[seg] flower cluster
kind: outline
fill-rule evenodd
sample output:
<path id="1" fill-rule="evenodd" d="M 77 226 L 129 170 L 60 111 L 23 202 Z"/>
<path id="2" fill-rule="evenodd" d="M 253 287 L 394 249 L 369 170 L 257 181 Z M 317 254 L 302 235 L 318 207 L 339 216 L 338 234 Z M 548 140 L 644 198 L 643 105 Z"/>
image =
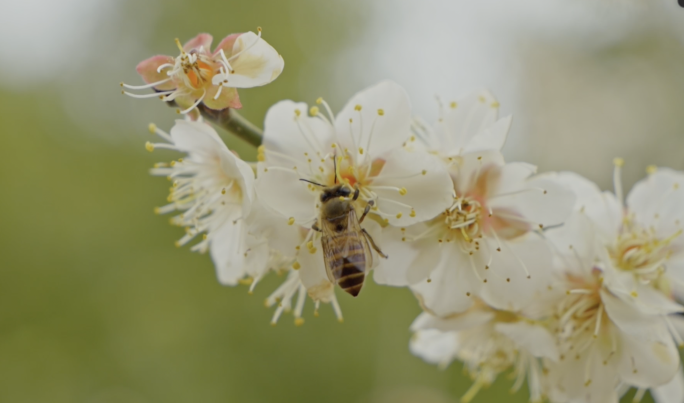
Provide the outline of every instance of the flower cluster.
<path id="1" fill-rule="evenodd" d="M 155 165 L 152 174 L 167 177 L 172 183 L 167 205 L 157 208 L 158 213 L 178 212 L 170 221 L 186 229 L 178 247 L 200 237 L 191 250 L 210 253 L 220 282 L 225 285 L 250 284 L 250 292 L 270 271 L 286 275 L 284 282 L 266 299 L 266 306 L 276 306 L 272 323 L 291 310 L 297 325 L 304 323 L 303 310 L 308 297 L 314 302 L 317 314 L 320 303 L 330 303 L 338 319 L 343 320 L 335 286 L 357 297 L 371 268 L 378 284 L 410 288 L 424 312 L 413 322 L 410 350 L 425 360 L 443 367 L 458 359 L 474 382 L 461 401 L 468 402 L 502 373 L 512 372 L 515 391 L 527 383 L 531 401 L 611 403 L 633 387 L 638 401 L 649 390 L 659 403 L 684 402 L 684 384 L 677 347 L 682 345 L 684 281 L 684 188 L 684 173 L 649 166 L 648 175 L 624 199 L 620 179 L 622 160 L 615 159 L 615 193 L 603 192 L 591 181 L 569 172 L 537 174 L 535 166 L 520 162 L 506 162 L 501 152 L 513 119 L 498 116 L 499 102 L 486 90 L 440 105 L 439 119 L 433 126 L 413 116 L 406 91 L 393 82 L 382 82 L 355 95 L 336 116 L 322 97 L 313 106 L 288 100 L 279 102 L 268 110 L 257 162 L 245 162 L 226 146 L 212 126 L 198 114 L 177 121 L 168 134 L 152 124 L 149 129 L 163 141 L 147 144 L 148 150 L 163 148 L 183 153 L 182 159 Z M 140 63 L 138 71 L 163 100 L 176 102 L 191 111 L 203 101 L 206 107 L 217 110 L 240 107 L 235 88 L 266 84 L 282 71 L 282 58 L 257 35 L 248 33 L 229 36 L 210 54 L 211 37 L 203 33 L 182 47 L 177 58 L 157 56 Z"/>

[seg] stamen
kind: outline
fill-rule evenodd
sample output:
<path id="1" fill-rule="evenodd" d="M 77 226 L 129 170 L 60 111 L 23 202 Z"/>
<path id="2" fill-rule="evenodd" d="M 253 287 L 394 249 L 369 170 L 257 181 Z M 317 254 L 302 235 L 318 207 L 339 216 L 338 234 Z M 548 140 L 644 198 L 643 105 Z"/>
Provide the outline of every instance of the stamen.
<path id="1" fill-rule="evenodd" d="M 201 97 L 191 106 L 189 108 L 179 112 L 181 114 L 186 114 L 196 108 L 203 100 L 206 95 L 206 89 L 203 89 L 203 93 Z"/>
<path id="2" fill-rule="evenodd" d="M 171 94 L 175 92 L 175 90 L 171 90 L 173 91 L 158 92 L 147 94 L 136 94 L 125 91 L 122 91 L 122 94 L 124 94 L 133 98 L 143 99 L 148 98 L 162 98 L 166 95 L 167 95 Z"/>
<path id="3" fill-rule="evenodd" d="M 233 55 L 226 61 L 230 61 L 235 59 L 248 50 L 257 44 L 261 38 L 262 33 L 262 29 L 259 27 L 257 28 L 258 32 L 257 37 L 255 41 L 251 44 L 234 55 Z"/>
<path id="4" fill-rule="evenodd" d="M 166 79 L 156 82 L 144 85 L 135 86 L 133 85 L 129 85 L 124 83 L 120 83 L 120 86 L 129 89 L 138 90 L 150 88 L 163 84 L 171 80 L 171 78 L 166 78 Z M 155 93 L 156 96 L 160 93 Z"/>

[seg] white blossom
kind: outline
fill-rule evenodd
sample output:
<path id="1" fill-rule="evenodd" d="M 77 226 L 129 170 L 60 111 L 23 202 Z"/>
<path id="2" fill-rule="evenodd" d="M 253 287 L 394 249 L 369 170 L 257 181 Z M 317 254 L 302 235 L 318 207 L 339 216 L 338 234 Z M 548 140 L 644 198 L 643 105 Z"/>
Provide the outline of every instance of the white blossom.
<path id="1" fill-rule="evenodd" d="M 452 199 L 451 183 L 446 169 L 437 158 L 421 150 L 413 150 L 403 146 L 410 137 L 410 104 L 403 89 L 392 82 L 383 82 L 354 96 L 336 117 L 322 98 L 317 101 L 327 114 L 323 114 L 317 105 L 309 109 L 306 104 L 283 100 L 267 112 L 263 145 L 260 150 L 256 187 L 260 200 L 289 224 L 309 228 L 319 219 L 321 203 L 320 196 L 323 189 L 336 183 L 345 184 L 352 193 L 358 188 L 359 196 L 353 203 L 358 218 L 369 203 L 374 203 L 369 215 L 362 225 L 373 237 L 379 247 L 383 247 L 378 234 L 380 225 L 408 225 L 432 218 L 449 205 Z M 307 235 L 297 251 L 297 264 L 301 269 L 303 282 L 314 299 L 326 300 L 333 290 L 324 269 L 319 234 L 312 230 Z M 375 263 L 381 258 L 373 252 Z"/>
<path id="2" fill-rule="evenodd" d="M 574 195 L 556 182 L 555 174 L 535 175 L 536 167 L 525 163 L 505 163 L 499 151 L 504 142 L 511 121 L 510 117 L 496 120 L 498 104 L 487 92 L 471 95 L 463 100 L 448 104 L 434 132 L 423 126 L 415 128 L 427 149 L 438 155 L 450 172 L 454 197 L 447 208 L 431 221 L 410 227 L 387 231 L 385 238 L 387 253 L 401 255 L 401 259 L 376 268 L 375 278 L 378 283 L 400 286 L 410 285 L 426 307 L 443 317 L 469 309 L 476 295 L 497 309 L 518 310 L 536 296 L 536 290 L 546 286 L 551 254 L 544 240 L 535 233 L 548 226 L 560 224 L 571 211 Z"/>

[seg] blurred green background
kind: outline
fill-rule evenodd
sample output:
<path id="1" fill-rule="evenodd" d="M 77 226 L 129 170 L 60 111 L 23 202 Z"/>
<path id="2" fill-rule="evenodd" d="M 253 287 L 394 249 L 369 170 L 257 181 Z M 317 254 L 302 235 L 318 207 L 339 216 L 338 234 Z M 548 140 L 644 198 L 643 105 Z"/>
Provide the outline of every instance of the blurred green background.
<path id="1" fill-rule="evenodd" d="M 291 316 L 284 315 L 276 327 L 269 326 L 272 310 L 264 308 L 263 301 L 283 279 L 273 275 L 258 286 L 254 295 L 248 295 L 246 287 L 226 288 L 217 283 L 209 257 L 173 247 L 183 230 L 168 225 L 168 218 L 153 215 L 153 207 L 164 204 L 169 183 L 146 173 L 153 163 L 179 157 L 163 150 L 148 154 L 144 149 L 149 121 L 168 131 L 176 117 L 173 110 L 154 100 L 135 100 L 120 95 L 119 82 L 140 83 L 133 67 L 151 54 L 176 54 L 173 38 L 189 39 L 199 32 L 212 32 L 216 42 L 228 34 L 264 27 L 264 38 L 285 57 L 284 74 L 270 86 L 240 91 L 244 116 L 259 124 L 269 106 L 281 99 L 312 100 L 323 94 L 336 110 L 371 78 L 329 73 L 345 51 L 361 42 L 382 48 L 384 43 L 373 43 L 373 18 L 388 2 L 288 0 L 250 1 L 105 1 L 88 3 L 93 15 L 80 13 L 82 2 L 70 0 L 62 4 L 77 17 L 63 20 L 43 35 L 57 35 L 71 25 L 90 24 L 93 28 L 50 45 L 66 55 L 65 61 L 47 60 L 39 69 L 54 75 L 6 76 L 0 82 L 0 118 L 4 153 L 0 161 L 0 392 L 0 402 L 168 403 L 181 402 L 338 402 L 353 403 L 456 402 L 470 385 L 457 363 L 442 371 L 408 353 L 409 326 L 420 310 L 409 290 L 378 287 L 370 281 L 358 300 L 338 292 L 345 319 L 340 325 L 326 304 L 314 319 L 310 300 L 305 311 L 306 325 L 295 328 Z M 581 63 L 602 68 L 627 57 L 641 62 L 657 57 L 655 72 L 675 70 L 683 61 L 680 43 L 656 31 L 647 31 L 581 57 Z M 526 391 L 509 396 L 510 380 L 502 379 L 479 394 L 474 402 L 525 402 Z M 673 75 L 663 101 L 673 111 L 682 110 L 682 82 Z M 672 138 L 681 137 L 681 114 L 661 123 Z M 256 154 L 244 144 L 225 135 L 226 143 L 248 159 Z M 546 108 L 543 93 L 536 92 L 528 106 Z M 555 145 L 547 136 L 544 148 L 532 148 L 531 155 L 542 155 Z M 584 165 L 566 166 L 546 162 L 543 169 L 580 169 Z M 350 68 L 366 68 L 363 58 L 347 58 Z M 536 119 L 527 129 L 543 133 L 547 128 Z M 2 63 L 30 63 L 3 55 Z M 455 89 L 461 93 L 490 83 L 484 82 L 470 88 Z M 673 156 L 674 165 L 683 162 L 681 155 Z M 547 40 L 535 53 L 549 48 Z M 638 168 L 627 182 L 636 181 Z M 556 88 L 563 99 L 563 86 Z"/>

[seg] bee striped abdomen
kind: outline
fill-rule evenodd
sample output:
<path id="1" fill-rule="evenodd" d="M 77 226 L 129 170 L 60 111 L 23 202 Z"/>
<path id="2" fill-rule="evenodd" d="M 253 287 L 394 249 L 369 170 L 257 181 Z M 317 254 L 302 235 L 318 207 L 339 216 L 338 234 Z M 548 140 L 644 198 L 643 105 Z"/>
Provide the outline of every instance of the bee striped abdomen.
<path id="1" fill-rule="evenodd" d="M 366 265 L 366 259 L 363 244 L 359 242 L 357 236 L 345 234 L 335 237 L 334 242 L 338 244 L 346 244 L 345 250 L 334 255 L 334 259 L 330 262 L 331 270 L 339 286 L 345 291 L 353 296 L 357 296 L 362 288 L 365 277 Z"/>

